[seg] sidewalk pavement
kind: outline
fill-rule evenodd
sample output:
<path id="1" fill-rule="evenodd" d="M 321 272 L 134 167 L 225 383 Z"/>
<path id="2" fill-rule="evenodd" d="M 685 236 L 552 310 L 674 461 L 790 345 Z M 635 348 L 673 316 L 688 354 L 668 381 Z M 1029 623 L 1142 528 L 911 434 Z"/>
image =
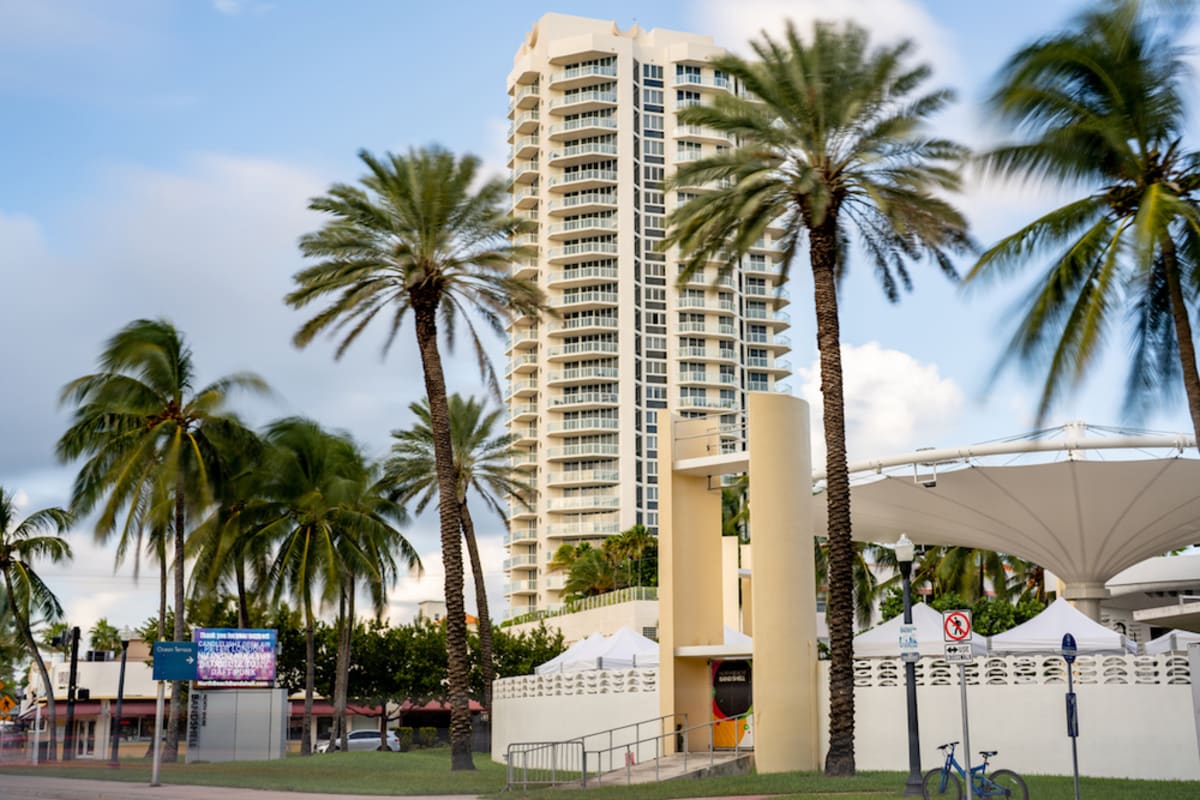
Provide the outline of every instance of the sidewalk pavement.
<path id="1" fill-rule="evenodd" d="M 0 797 L 4 800 L 210 800 L 215 797 L 225 800 L 340 800 L 479 800 L 475 795 L 402 796 L 373 796 L 367 799 L 364 795 L 286 792 L 227 787 L 184 785 L 162 785 L 155 787 L 140 783 L 5 774 L 0 776 Z"/>

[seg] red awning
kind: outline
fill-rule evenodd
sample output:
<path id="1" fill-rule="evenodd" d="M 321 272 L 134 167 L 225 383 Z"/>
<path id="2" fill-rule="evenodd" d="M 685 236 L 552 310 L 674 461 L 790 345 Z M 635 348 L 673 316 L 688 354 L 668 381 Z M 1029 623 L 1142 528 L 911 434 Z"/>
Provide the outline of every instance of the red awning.
<path id="1" fill-rule="evenodd" d="M 122 718 L 134 717 L 154 716 L 156 701 L 135 700 L 122 702 Z M 101 701 L 79 701 L 75 703 L 74 713 L 77 718 L 100 717 Z M 56 713 L 60 719 L 65 719 L 67 704 L 65 700 L 56 700 Z M 36 715 L 36 709 L 32 706 L 22 714 L 22 719 L 34 719 Z M 116 701 L 112 699 L 109 703 L 109 713 L 116 715 Z M 45 702 L 41 704 L 43 717 L 47 714 Z"/>

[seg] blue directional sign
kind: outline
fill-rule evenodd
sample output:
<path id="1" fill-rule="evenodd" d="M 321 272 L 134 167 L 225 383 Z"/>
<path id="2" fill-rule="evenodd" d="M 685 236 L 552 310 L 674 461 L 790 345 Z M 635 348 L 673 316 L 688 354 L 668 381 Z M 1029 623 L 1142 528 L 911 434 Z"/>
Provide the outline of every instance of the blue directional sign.
<path id="1" fill-rule="evenodd" d="M 198 645 L 194 642 L 155 642 L 153 649 L 153 679 L 169 681 L 191 681 L 196 679 L 198 658 Z"/>
<path id="2" fill-rule="evenodd" d="M 1069 666 L 1073 663 L 1077 655 L 1078 650 L 1076 641 L 1072 634 L 1067 633 L 1063 635 L 1061 648 L 1063 657 Z"/>

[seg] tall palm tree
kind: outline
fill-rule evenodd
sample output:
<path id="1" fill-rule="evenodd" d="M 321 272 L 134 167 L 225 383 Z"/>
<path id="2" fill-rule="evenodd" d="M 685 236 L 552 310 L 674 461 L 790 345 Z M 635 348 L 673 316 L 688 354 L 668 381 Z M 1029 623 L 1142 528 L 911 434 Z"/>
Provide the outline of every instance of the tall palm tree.
<path id="1" fill-rule="evenodd" d="M 353 638 L 356 621 L 356 599 L 361 584 L 367 591 L 375 621 L 380 623 L 387 608 L 387 591 L 399 575 L 393 551 L 398 549 L 408 570 L 423 568 L 417 552 L 395 526 L 408 524 L 408 516 L 405 508 L 391 497 L 385 484 L 376 478 L 381 469 L 376 465 L 367 463 L 362 453 L 358 452 L 360 479 L 358 483 L 359 496 L 352 504 L 361 513 L 369 514 L 375 525 L 355 526 L 344 531 L 339 539 L 343 568 L 341 585 L 338 589 L 338 614 L 335 624 L 338 643 L 338 657 L 336 661 L 334 709 L 336 730 L 340 733 L 343 752 L 349 749 L 349 729 L 346 717 Z M 386 725 L 381 725 L 380 750 L 386 749 Z"/>
<path id="2" fill-rule="evenodd" d="M 499 335 L 509 314 L 536 315 L 545 307 L 543 295 L 533 282 L 509 276 L 511 262 L 529 253 L 510 242 L 528 224 L 502 212 L 506 191 L 503 181 L 490 179 L 474 190 L 480 161 L 471 155 L 460 159 L 437 147 L 378 158 L 362 150 L 359 154 L 368 171 L 357 186 L 337 183 L 308 206 L 329 218 L 322 228 L 301 238 L 301 253 L 318 262 L 293 276 L 298 287 L 285 298 L 296 309 L 330 297 L 329 304 L 301 327 L 292 341 L 302 348 L 325 330 L 343 335 L 336 355 L 340 356 L 382 311 L 386 319 L 385 353 L 411 312 L 429 406 L 439 490 L 439 519 L 447 609 L 448 687 L 451 709 L 452 769 L 473 769 L 468 701 L 469 669 L 463 586 L 461 531 L 446 387 L 438 341 L 439 319 L 449 346 L 460 318 L 467 324 L 484 378 L 495 391 L 499 385 L 470 315 L 478 315 Z"/>
<path id="3" fill-rule="evenodd" d="M 189 539 L 189 556 L 193 558 L 192 597 L 217 594 L 232 580 L 237 609 L 239 627 L 246 628 L 254 627 L 252 616 L 253 599 L 264 584 L 270 555 L 270 544 L 265 538 L 252 536 L 254 521 L 248 511 L 257 497 L 262 474 L 265 445 L 258 436 L 247 436 L 235 447 L 228 447 L 225 453 L 227 476 L 218 490 L 215 507 L 209 517 L 196 526 Z"/>
<path id="4" fill-rule="evenodd" d="M 666 246 L 678 246 L 685 258 L 680 276 L 681 283 L 713 260 L 725 276 L 769 228 L 783 229 L 783 278 L 806 242 L 813 281 L 824 412 L 830 557 L 830 739 L 825 768 L 829 775 L 853 775 L 853 566 L 838 309 L 838 280 L 847 266 L 852 237 L 870 257 L 886 296 L 893 301 L 912 283 L 906 262 L 926 257 L 950 277 L 956 276 L 947 254 L 971 249 L 964 216 L 936 193 L 959 188 L 963 147 L 923 132 L 923 124 L 953 99 L 948 90 L 917 94 L 931 72 L 926 65 L 911 66 L 912 43 L 871 47 L 866 31 L 850 22 L 842 27 L 817 22 L 805 42 L 790 23 L 781 41 L 766 35 L 751 44 L 757 58 L 750 61 L 732 55 L 714 59 L 712 66 L 732 76 L 749 94 L 716 96 L 711 104 L 687 108 L 678 115 L 682 123 L 709 126 L 737 141 L 739 146 L 680 166 L 669 185 L 711 187 L 672 212 Z"/>
<path id="5" fill-rule="evenodd" d="M 0 574 L 3 578 L 4 599 L 11 612 L 17 631 L 30 657 L 37 667 L 46 696 L 50 730 L 49 759 L 56 759 L 56 712 L 54 688 L 32 631 L 31 620 L 35 613 L 48 620 L 62 617 L 62 608 L 59 600 L 34 569 L 33 561 L 46 558 L 52 563 L 60 563 L 72 557 L 70 546 L 61 536 L 69 529 L 73 516 L 63 508 L 53 507 L 36 511 L 18 522 L 14 496 L 0 486 Z"/>
<path id="6" fill-rule="evenodd" d="M 181 333 L 168 321 L 139 319 L 128 324 L 107 341 L 100 358 L 100 371 L 72 381 L 62 390 L 61 401 L 74 406 L 72 424 L 57 443 L 57 455 L 64 462 L 86 457 L 73 486 L 72 509 L 79 516 L 101 506 L 95 536 L 101 544 L 111 536 L 123 511 L 127 517 L 121 541 L 128 541 L 128 533 L 147 524 L 161 528 L 169 522 L 173 541 L 174 639 L 181 642 L 185 629 L 185 528 L 188 511 L 205 508 L 212 500 L 212 488 L 222 472 L 218 443 L 237 439 L 243 430 L 239 420 L 225 409 L 230 393 L 238 389 L 267 392 L 264 380 L 250 373 L 236 373 L 197 389 L 193 356 Z M 176 760 L 182 693 L 178 681 L 172 693 L 164 759 Z"/>
<path id="7" fill-rule="evenodd" d="M 254 522 L 250 535 L 272 542 L 275 554 L 267 575 L 275 603 L 286 593 L 295 599 L 303 613 L 306 645 L 305 700 L 301 753 L 311 754 L 312 709 L 315 678 L 315 614 L 320 605 L 339 599 L 349 583 L 348 574 L 377 576 L 381 581 L 395 572 L 391 552 L 396 551 L 411 567 L 420 564 L 416 553 L 394 526 L 402 520 L 402 511 L 382 497 L 366 498 L 370 475 L 353 443 L 348 438 L 326 432 L 309 419 L 289 418 L 271 423 L 265 434 L 268 449 L 258 488 L 260 497 L 245 512 Z"/>
<path id="8" fill-rule="evenodd" d="M 508 466 L 513 438 L 510 434 L 497 435 L 495 430 L 502 417 L 502 408 L 487 412 L 485 403 L 472 398 L 465 399 L 456 393 L 448 398 L 457 500 L 473 578 L 477 606 L 484 707 L 491 709 L 492 682 L 495 676 L 492 627 L 485 580 L 472 517 L 468 505 L 468 494 L 472 489 L 482 498 L 484 505 L 506 520 L 508 514 L 498 498 L 510 497 L 527 504 L 533 489 L 516 479 Z M 385 462 L 383 482 L 392 488 L 401 503 L 417 500 L 416 511 L 421 513 L 439 493 L 429 403 L 425 400 L 408 406 L 418 420 L 409 430 L 393 430 L 392 456 Z"/>
<path id="9" fill-rule="evenodd" d="M 1047 180 L 1080 191 L 1081 197 L 1031 222 L 985 251 L 967 278 L 975 282 L 1003 279 L 1037 261 L 1045 265 L 1044 272 L 1022 302 L 1024 312 L 999 366 L 1014 358 L 1047 373 L 1038 408 L 1039 420 L 1065 391 L 1076 386 L 1093 366 L 1118 314 L 1127 314 L 1132 324 L 1132 358 L 1126 386 L 1125 413 L 1136 415 L 1183 386 L 1194 429 L 1200 435 L 1200 382 L 1188 303 L 1194 300 L 1200 273 L 1200 152 L 1186 149 L 1182 141 L 1189 127 L 1184 100 L 1188 71 L 1180 41 L 1189 26 L 1181 4 L 1104 0 L 1076 17 L 1066 30 L 1033 42 L 1017 52 L 1002 69 L 989 105 L 999 120 L 1023 136 L 1018 142 L 992 150 L 981 161 L 990 173 L 1014 178 Z"/>

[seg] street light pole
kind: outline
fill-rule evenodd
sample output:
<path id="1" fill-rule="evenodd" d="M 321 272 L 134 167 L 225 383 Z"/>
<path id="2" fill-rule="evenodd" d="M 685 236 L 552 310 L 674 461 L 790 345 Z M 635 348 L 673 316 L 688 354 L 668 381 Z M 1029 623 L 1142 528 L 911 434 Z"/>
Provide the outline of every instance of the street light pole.
<path id="1" fill-rule="evenodd" d="M 904 796 L 923 796 L 923 791 L 921 770 L 916 688 L 915 665 L 914 660 L 906 660 L 905 665 L 907 712 L 907 728 L 909 756 L 909 773 L 905 783 Z M 895 544 L 895 552 L 902 579 L 903 603 L 903 620 L 906 625 L 912 625 L 911 574 L 915 548 L 913 543 L 904 533 Z"/>
<path id="2" fill-rule="evenodd" d="M 117 697 L 115 717 L 112 722 L 110 767 L 120 767 L 119 760 L 120 731 L 123 712 L 123 698 L 128 644 L 136 633 L 128 629 L 122 629 L 120 633 L 121 647 L 121 658 L 117 691 Z"/>

